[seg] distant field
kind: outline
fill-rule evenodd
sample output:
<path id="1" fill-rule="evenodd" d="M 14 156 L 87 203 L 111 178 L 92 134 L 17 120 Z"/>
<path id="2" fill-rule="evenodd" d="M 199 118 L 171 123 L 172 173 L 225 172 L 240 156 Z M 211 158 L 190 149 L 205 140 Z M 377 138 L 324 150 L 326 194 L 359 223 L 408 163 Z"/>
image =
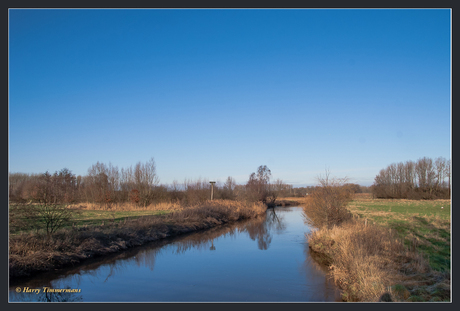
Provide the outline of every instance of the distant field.
<path id="1" fill-rule="evenodd" d="M 431 200 L 377 199 L 372 199 L 372 195 L 368 194 L 357 194 L 355 198 L 348 206 L 349 210 L 355 215 L 368 220 L 395 230 L 404 241 L 407 246 L 414 247 L 426 255 L 432 268 L 439 271 L 450 271 L 450 251 L 451 221 L 450 216 L 451 204 L 450 200 Z"/>
<path id="2" fill-rule="evenodd" d="M 370 215 L 375 219 L 382 218 L 382 220 L 387 219 L 392 215 L 419 216 L 434 217 L 438 217 L 445 220 L 450 220 L 450 209 L 451 205 L 450 200 L 416 200 L 394 199 L 372 199 L 372 194 L 356 194 L 354 200 L 349 205 L 350 210 L 353 212 L 363 216 Z"/>

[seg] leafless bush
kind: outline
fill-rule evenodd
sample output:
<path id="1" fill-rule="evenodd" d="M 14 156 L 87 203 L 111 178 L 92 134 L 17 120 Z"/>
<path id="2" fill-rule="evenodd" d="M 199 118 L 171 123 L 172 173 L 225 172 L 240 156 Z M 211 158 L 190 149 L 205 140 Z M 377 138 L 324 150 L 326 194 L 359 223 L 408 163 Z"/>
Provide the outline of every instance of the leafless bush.
<path id="1" fill-rule="evenodd" d="M 74 210 L 66 207 L 65 205 L 53 204 L 44 204 L 46 205 L 32 206 L 28 206 L 27 209 L 28 210 L 27 215 L 28 219 L 33 219 L 37 226 L 44 229 L 46 233 L 48 238 L 59 229 L 65 225 L 69 223 L 73 216 Z"/>
<path id="2" fill-rule="evenodd" d="M 337 225 L 350 218 L 351 216 L 346 206 L 352 199 L 352 192 L 350 187 L 344 186 L 348 179 L 346 178 L 329 178 L 329 172 L 326 170 L 326 177 L 318 177 L 319 186 L 309 195 L 307 202 L 304 207 L 304 216 L 307 223 L 312 226 L 317 227 L 325 227 L 329 228 L 335 225 Z"/>
<path id="3" fill-rule="evenodd" d="M 72 219 L 73 215 L 73 210 L 69 209 L 64 205 L 46 205 L 39 209 L 38 210 L 38 214 L 41 220 L 44 224 L 48 236 L 55 232 L 66 224 Z"/>

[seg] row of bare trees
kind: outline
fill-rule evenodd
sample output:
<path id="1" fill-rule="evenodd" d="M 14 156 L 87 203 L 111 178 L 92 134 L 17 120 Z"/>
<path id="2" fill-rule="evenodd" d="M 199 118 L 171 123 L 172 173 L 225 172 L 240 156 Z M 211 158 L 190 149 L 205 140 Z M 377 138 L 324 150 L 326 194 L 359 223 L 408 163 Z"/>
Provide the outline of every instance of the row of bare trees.
<path id="1" fill-rule="evenodd" d="M 123 168 L 120 171 L 117 166 L 109 165 L 98 162 L 90 167 L 86 176 L 76 176 L 67 168 L 57 171 L 52 175 L 48 172 L 41 174 L 32 174 L 14 173 L 9 175 L 9 198 L 11 202 L 36 202 L 46 204 L 54 204 L 84 202 L 91 202 L 108 205 L 119 202 L 131 201 L 138 204 L 147 205 L 153 201 L 154 197 L 154 188 L 158 185 L 159 181 L 156 171 L 155 163 L 153 157 L 145 163 L 139 162 L 133 167 Z"/>
<path id="2" fill-rule="evenodd" d="M 31 175 L 19 173 L 9 175 L 9 195 L 10 201 L 35 201 L 45 203 L 54 203 L 71 202 L 73 199 L 79 186 L 78 183 L 82 179 L 78 180 L 68 169 L 65 168 L 60 171 L 57 171 L 52 175 L 47 172 L 43 174 L 31 174 Z"/>
<path id="3" fill-rule="evenodd" d="M 372 189 L 373 195 L 378 198 L 396 198 L 419 199 L 446 199 L 450 198 L 451 179 L 451 161 L 442 157 L 432 160 L 431 158 L 423 157 L 416 162 L 410 161 L 390 164 L 387 168 L 381 170 L 375 179 Z"/>
<path id="4" fill-rule="evenodd" d="M 130 202 L 142 206 L 146 206 L 153 203 L 168 202 L 179 202 L 185 204 L 194 204 L 210 199 L 210 185 L 207 179 L 186 180 L 182 183 L 174 181 L 169 185 L 160 185 L 156 170 L 155 162 L 153 158 L 144 163 L 139 162 L 134 166 L 120 169 L 110 163 L 106 164 L 98 162 L 89 168 L 86 176 L 75 176 L 69 169 L 65 168 L 52 174 L 47 172 L 43 174 L 33 174 L 13 173 L 9 175 L 9 202 L 28 203 L 57 204 L 79 203 L 84 202 L 96 203 L 109 208 L 116 203 Z M 230 175 L 225 182 L 217 182 L 214 187 L 214 199 L 220 199 L 258 201 L 266 203 L 273 203 L 278 196 L 288 192 L 292 186 L 284 184 L 280 179 L 270 184 L 271 172 L 267 166 L 260 166 L 256 173 L 251 174 L 247 183 L 239 186 Z"/>

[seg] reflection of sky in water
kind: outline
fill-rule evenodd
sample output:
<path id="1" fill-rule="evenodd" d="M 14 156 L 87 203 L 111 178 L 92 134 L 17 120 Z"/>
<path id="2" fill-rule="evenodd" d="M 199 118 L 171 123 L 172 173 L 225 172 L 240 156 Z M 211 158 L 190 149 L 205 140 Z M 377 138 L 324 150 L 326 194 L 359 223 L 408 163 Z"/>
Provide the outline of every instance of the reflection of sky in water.
<path id="1" fill-rule="evenodd" d="M 210 301 L 335 301 L 338 297 L 338 293 L 328 280 L 322 268 L 309 258 L 304 234 L 310 231 L 304 223 L 300 208 L 280 208 L 275 211 L 269 210 L 266 218 L 242 222 L 159 242 L 160 246 L 148 245 L 102 259 L 68 271 L 66 275 L 41 277 L 10 287 L 10 301 L 38 300 L 47 301 L 38 295 L 22 293 L 17 295 L 14 290 L 17 286 L 21 287 L 40 288 L 47 286 L 58 288 L 73 288 L 81 289 L 81 293 L 61 297 L 57 297 L 57 301 L 67 300 L 82 301 Z"/>

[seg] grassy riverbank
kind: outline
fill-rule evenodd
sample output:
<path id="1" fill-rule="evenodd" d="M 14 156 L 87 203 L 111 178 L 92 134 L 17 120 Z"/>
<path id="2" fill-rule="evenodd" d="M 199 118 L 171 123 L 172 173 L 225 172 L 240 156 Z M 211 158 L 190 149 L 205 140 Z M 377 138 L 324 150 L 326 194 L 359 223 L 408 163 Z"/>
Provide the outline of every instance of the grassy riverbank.
<path id="1" fill-rule="evenodd" d="M 375 200 L 369 195 L 357 196 L 347 207 L 355 217 L 343 224 L 329 229 L 325 228 L 313 232 L 308 236 L 310 248 L 317 254 L 319 258 L 329 265 L 333 278 L 343 291 L 343 300 L 348 301 L 378 301 L 386 292 L 393 301 L 450 301 L 450 200 L 423 201 L 401 200 Z"/>
<path id="2" fill-rule="evenodd" d="M 348 205 L 348 209 L 359 218 L 364 219 L 391 229 L 396 232 L 399 238 L 403 240 L 405 245 L 410 248 L 413 248 L 424 254 L 429 261 L 431 268 L 438 271 L 450 271 L 450 247 L 451 225 L 450 216 L 451 204 L 450 200 L 406 200 L 372 199 L 371 194 L 362 194 L 355 197 L 355 199 Z"/>
<path id="3" fill-rule="evenodd" d="M 253 218 L 265 213 L 266 207 L 260 203 L 251 204 L 233 201 L 215 200 L 201 204 L 180 209 L 176 211 L 161 215 L 146 215 L 134 217 L 126 217 L 121 221 L 108 221 L 100 225 L 94 225 L 74 226 L 63 228 L 54 233 L 48 238 L 44 232 L 38 231 L 25 232 L 10 236 L 9 251 L 9 272 L 10 278 L 30 275 L 78 263 L 86 259 L 111 253 L 166 237 L 210 228 L 222 224 L 243 219 Z"/>

